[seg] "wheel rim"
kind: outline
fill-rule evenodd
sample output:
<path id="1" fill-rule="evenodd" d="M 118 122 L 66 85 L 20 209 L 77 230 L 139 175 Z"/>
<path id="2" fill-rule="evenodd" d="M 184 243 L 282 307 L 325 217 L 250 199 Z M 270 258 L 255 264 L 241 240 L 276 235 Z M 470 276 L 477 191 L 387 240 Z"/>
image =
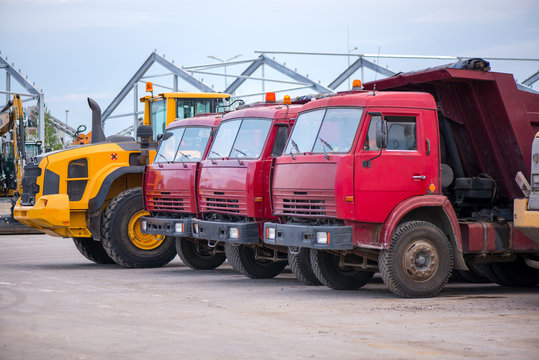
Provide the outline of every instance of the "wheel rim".
<path id="1" fill-rule="evenodd" d="M 141 210 L 134 214 L 131 218 L 128 225 L 128 233 L 130 241 L 138 248 L 144 250 L 151 250 L 156 248 L 160 246 L 164 238 L 163 236 L 159 235 L 154 235 L 146 234 L 142 233 L 140 225 L 140 218 L 144 216 L 150 216 L 149 211 Z"/>
<path id="2" fill-rule="evenodd" d="M 437 250 L 429 240 L 419 239 L 414 241 L 408 246 L 403 254 L 402 263 L 404 272 L 408 278 L 416 282 L 425 282 L 431 279 L 437 272 L 439 265 L 439 256 Z"/>

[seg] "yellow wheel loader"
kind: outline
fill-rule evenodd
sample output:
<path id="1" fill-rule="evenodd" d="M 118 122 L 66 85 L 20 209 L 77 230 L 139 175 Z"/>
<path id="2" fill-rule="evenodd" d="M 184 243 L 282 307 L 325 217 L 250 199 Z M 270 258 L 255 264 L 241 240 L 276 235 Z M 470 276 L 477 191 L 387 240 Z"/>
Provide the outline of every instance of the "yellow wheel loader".
<path id="1" fill-rule="evenodd" d="M 166 93 L 153 97 L 148 96 L 141 99 L 145 104 L 144 124 L 137 129 L 138 143 L 132 137 L 118 136 L 105 137 L 101 123 L 101 109 L 92 99 L 87 99 L 92 110 L 91 144 L 73 146 L 63 150 L 46 153 L 29 159 L 24 171 L 21 195 L 14 209 L 14 216 L 20 222 L 51 235 L 73 238 L 77 248 L 87 259 L 100 264 L 116 263 L 128 268 L 156 267 L 165 265 L 176 256 L 174 240 L 141 233 L 139 219 L 148 214 L 144 209 L 141 185 L 144 168 L 148 161 L 153 161 L 156 145 L 155 140 L 173 120 L 207 112 L 215 112 L 231 95 L 219 93 Z"/>

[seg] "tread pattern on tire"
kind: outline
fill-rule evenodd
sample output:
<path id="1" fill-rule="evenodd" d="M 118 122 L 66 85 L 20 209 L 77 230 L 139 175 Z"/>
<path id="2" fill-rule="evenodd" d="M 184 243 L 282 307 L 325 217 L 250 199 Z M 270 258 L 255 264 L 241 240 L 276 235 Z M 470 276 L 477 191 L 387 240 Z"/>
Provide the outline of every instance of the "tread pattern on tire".
<path id="1" fill-rule="evenodd" d="M 314 273 L 319 281 L 324 285 L 335 290 L 356 290 L 364 286 L 372 279 L 374 272 L 357 270 L 352 271 L 348 274 L 344 273 L 335 266 L 333 257 L 337 256 L 322 250 L 311 249 L 310 256 L 311 265 Z"/>
<path id="2" fill-rule="evenodd" d="M 114 260 L 108 255 L 100 241 L 96 241 L 91 238 L 83 238 L 77 237 L 73 239 L 74 243 L 79 252 L 87 259 L 97 264 L 115 264 Z"/>
<path id="3" fill-rule="evenodd" d="M 272 262 L 268 261 L 263 263 L 255 259 L 254 250 L 246 245 L 233 245 L 226 242 L 225 247 L 226 258 L 233 268 L 245 276 L 254 279 L 267 279 L 272 278 L 280 274 L 287 264 L 287 261 Z"/>
<path id="4" fill-rule="evenodd" d="M 492 281 L 502 286 L 511 287 L 535 287 L 539 282 L 539 270 L 529 267 L 525 264 L 523 259 L 520 256 L 516 261 L 505 263 L 492 263 L 486 264 L 485 268 L 487 277 Z"/>
<path id="5" fill-rule="evenodd" d="M 299 281 L 306 285 L 313 286 L 318 286 L 323 284 L 318 279 L 315 274 L 312 268 L 310 258 L 310 248 L 300 248 L 298 253 L 294 254 L 289 252 L 288 257 L 288 261 L 291 269 L 294 274 Z"/>
<path id="6" fill-rule="evenodd" d="M 453 253 L 451 245 L 446 235 L 436 226 L 431 223 L 423 221 L 410 221 L 399 225 L 392 238 L 389 248 L 380 252 L 378 265 L 380 273 L 384 282 L 391 292 L 401 297 L 410 298 L 425 298 L 434 296 L 442 290 L 451 276 L 453 264 Z M 394 274 L 393 263 L 391 256 L 399 244 L 399 239 L 408 232 L 418 228 L 419 227 L 425 227 L 430 229 L 436 233 L 446 241 L 446 245 L 449 250 L 449 270 L 441 285 L 429 292 L 422 293 L 416 292 L 406 288 L 401 284 L 400 285 Z"/>
<path id="7" fill-rule="evenodd" d="M 216 268 L 222 264 L 226 259 L 226 255 L 223 253 L 216 253 L 211 256 L 201 256 L 196 249 L 197 243 L 188 239 L 180 238 L 175 239 L 177 253 L 184 264 L 195 270 L 211 270 Z"/>
<path id="8" fill-rule="evenodd" d="M 162 245 L 156 249 L 161 249 L 161 255 L 146 259 L 143 262 L 136 259 L 126 253 L 126 249 L 122 249 L 122 244 L 115 238 L 113 234 L 115 215 L 124 208 L 122 203 L 132 197 L 140 197 L 141 210 L 143 208 L 142 195 L 142 187 L 135 187 L 123 191 L 110 201 L 103 215 L 102 226 L 102 240 L 103 246 L 108 255 L 118 264 L 126 268 L 141 268 L 160 267 L 169 263 L 177 254 L 174 242 L 172 238 L 165 238 Z M 122 236 L 126 236 L 129 243 L 127 229 L 123 229 Z"/>

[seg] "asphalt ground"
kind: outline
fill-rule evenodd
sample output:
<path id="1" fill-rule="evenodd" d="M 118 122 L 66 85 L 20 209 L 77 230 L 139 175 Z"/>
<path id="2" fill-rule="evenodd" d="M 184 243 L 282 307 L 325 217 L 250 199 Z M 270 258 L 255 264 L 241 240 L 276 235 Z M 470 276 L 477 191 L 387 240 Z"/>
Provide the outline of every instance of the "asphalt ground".
<path id="1" fill-rule="evenodd" d="M 337 291 L 324 287 L 310 287 L 300 284 L 288 269 L 275 279 L 251 280 L 235 272 L 227 263 L 212 271 L 195 271 L 182 264 L 178 257 L 162 269 L 124 269 L 115 265 L 95 265 L 79 254 L 71 240 L 42 235 L 2 235 L 0 239 L 0 359 L 313 359 L 539 359 L 539 289 L 513 289 L 491 284 L 450 283 L 438 297 L 429 299 L 403 299 L 393 296 L 377 276 L 362 289 L 355 291 Z"/>

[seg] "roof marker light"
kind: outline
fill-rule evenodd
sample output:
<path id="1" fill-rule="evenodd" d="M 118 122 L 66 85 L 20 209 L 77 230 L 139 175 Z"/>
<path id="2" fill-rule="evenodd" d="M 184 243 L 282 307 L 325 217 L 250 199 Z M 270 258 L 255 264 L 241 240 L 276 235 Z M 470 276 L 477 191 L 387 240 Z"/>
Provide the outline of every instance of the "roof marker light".
<path id="1" fill-rule="evenodd" d="M 291 99 L 289 95 L 285 95 L 283 99 L 283 104 L 288 105 L 292 104 L 291 103 Z"/>
<path id="2" fill-rule="evenodd" d="M 361 90 L 362 88 L 362 84 L 360 80 L 358 79 L 354 79 L 356 80 L 353 80 L 352 90 Z"/>
<path id="3" fill-rule="evenodd" d="M 146 82 L 146 92 L 153 92 L 153 83 L 151 82 Z"/>
<path id="4" fill-rule="evenodd" d="M 276 101 L 276 96 L 275 92 L 267 92 L 266 95 L 265 101 L 267 102 L 271 102 L 275 103 Z"/>

